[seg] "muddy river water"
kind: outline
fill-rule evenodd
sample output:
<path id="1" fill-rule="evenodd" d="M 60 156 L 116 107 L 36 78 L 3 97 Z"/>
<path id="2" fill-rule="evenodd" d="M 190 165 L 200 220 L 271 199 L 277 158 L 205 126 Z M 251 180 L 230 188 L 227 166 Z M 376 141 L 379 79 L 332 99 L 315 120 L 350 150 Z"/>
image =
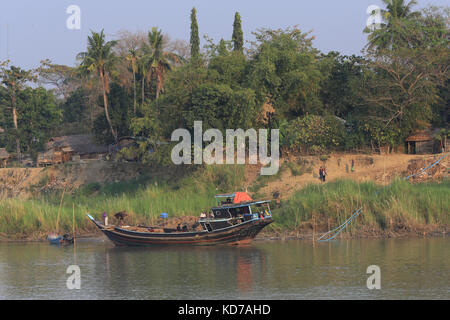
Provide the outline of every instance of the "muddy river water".
<path id="1" fill-rule="evenodd" d="M 79 239 L 75 246 L 63 247 L 52 246 L 45 243 L 0 243 L 0 299 L 450 299 L 450 238 L 436 238 L 340 240 L 327 243 L 314 243 L 305 240 L 277 241 L 256 241 L 249 247 L 179 247 L 145 248 L 114 247 L 107 239 Z M 381 288 L 368 289 L 368 281 L 370 287 L 378 283 Z M 72 265 L 76 265 L 80 269 L 68 269 Z"/>

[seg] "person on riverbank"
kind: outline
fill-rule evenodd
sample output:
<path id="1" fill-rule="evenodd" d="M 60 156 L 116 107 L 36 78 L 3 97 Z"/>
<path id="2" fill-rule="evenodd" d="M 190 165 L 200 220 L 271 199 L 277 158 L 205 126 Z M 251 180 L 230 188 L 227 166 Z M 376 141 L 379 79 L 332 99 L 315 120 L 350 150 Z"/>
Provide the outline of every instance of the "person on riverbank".
<path id="1" fill-rule="evenodd" d="M 322 176 L 323 174 L 323 182 L 327 181 L 326 180 L 326 178 L 327 172 L 325 167 L 323 167 Z"/>
<path id="2" fill-rule="evenodd" d="M 320 167 L 319 172 L 319 178 L 322 182 L 323 180 L 323 167 Z"/>

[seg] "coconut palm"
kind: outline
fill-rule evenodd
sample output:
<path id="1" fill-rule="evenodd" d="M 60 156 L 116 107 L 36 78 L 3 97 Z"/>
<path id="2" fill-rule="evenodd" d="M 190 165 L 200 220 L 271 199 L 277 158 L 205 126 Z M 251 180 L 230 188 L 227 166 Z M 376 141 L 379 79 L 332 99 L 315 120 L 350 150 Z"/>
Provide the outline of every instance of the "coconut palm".
<path id="1" fill-rule="evenodd" d="M 418 11 L 413 11 L 413 7 L 418 4 L 416 0 L 410 0 L 407 4 L 405 0 L 382 0 L 386 7 L 386 9 L 381 10 L 383 21 L 378 29 L 372 30 L 368 28 L 364 30 L 366 33 L 370 33 L 368 37 L 368 50 L 376 49 L 380 50 L 385 49 L 390 49 L 403 44 L 407 43 L 408 34 L 404 34 L 405 28 L 402 27 L 404 23 L 420 15 Z"/>
<path id="2" fill-rule="evenodd" d="M 130 49 L 128 54 L 126 58 L 129 61 L 130 65 L 133 75 L 134 98 L 134 102 L 133 109 L 135 115 L 136 113 L 136 74 L 138 71 L 138 59 L 139 61 L 138 51 L 134 49 Z"/>
<path id="3" fill-rule="evenodd" d="M 107 94 L 109 94 L 110 89 L 109 84 L 110 80 L 110 76 L 117 58 L 112 49 L 117 43 L 117 41 L 112 41 L 106 42 L 103 29 L 100 33 L 92 32 L 92 36 L 88 36 L 88 43 L 87 52 L 82 52 L 77 55 L 77 59 L 81 61 L 80 66 L 81 70 L 89 74 L 98 74 L 101 83 L 103 94 L 104 106 L 106 118 L 115 141 L 117 143 L 118 140 L 117 133 L 114 129 L 109 115 Z"/>
<path id="4" fill-rule="evenodd" d="M 145 98 L 145 83 L 147 79 L 148 69 L 149 71 L 148 65 L 148 61 L 150 57 L 143 48 L 145 44 L 140 48 L 136 65 L 137 65 L 137 71 L 140 76 L 141 86 L 141 106 L 142 108 Z"/>
<path id="5" fill-rule="evenodd" d="M 181 62 L 181 57 L 171 52 L 165 52 L 164 49 L 165 42 L 161 31 L 154 27 L 151 32 L 148 33 L 148 44 L 143 45 L 144 56 L 145 54 L 144 62 L 147 66 L 146 80 L 148 84 L 154 78 L 156 82 L 156 98 L 158 98 L 160 94 L 164 89 L 165 75 L 167 71 L 171 70 L 173 65 Z"/>

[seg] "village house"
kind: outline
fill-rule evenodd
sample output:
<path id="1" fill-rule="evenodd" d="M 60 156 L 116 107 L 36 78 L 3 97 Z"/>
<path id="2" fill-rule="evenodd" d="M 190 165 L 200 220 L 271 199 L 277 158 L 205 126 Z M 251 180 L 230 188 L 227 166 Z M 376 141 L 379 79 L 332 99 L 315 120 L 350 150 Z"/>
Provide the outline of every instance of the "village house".
<path id="1" fill-rule="evenodd" d="M 49 140 L 45 147 L 45 151 L 37 154 L 37 166 L 45 166 L 55 164 L 64 163 L 70 161 L 79 162 L 83 160 L 103 160 L 110 152 L 109 147 L 105 145 L 101 145 L 96 143 L 91 135 L 69 135 L 71 136 L 54 137 Z"/>
<path id="2" fill-rule="evenodd" d="M 406 154 L 427 154 L 438 153 L 442 152 L 442 146 L 446 150 L 448 149 L 444 146 L 443 146 L 440 140 L 436 138 L 436 134 L 439 132 L 439 128 L 434 130 L 425 130 L 417 131 L 405 140 L 406 146 Z"/>

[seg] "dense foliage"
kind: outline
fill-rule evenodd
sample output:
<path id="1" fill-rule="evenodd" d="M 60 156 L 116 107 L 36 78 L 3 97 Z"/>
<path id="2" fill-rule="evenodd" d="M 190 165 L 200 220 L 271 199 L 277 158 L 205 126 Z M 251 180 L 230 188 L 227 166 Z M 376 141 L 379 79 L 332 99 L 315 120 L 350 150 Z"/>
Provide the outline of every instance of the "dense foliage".
<path id="1" fill-rule="evenodd" d="M 361 56 L 344 56 L 337 52 L 322 53 L 313 46 L 313 36 L 296 28 L 278 29 L 261 29 L 254 32 L 255 40 L 245 47 L 241 16 L 236 11 L 230 40 L 222 39 L 217 43 L 207 38 L 207 44 L 201 51 L 196 9 L 191 9 L 191 42 L 173 41 L 156 27 L 146 34 L 123 32 L 117 40 L 107 41 L 103 31 L 89 35 L 86 52 L 78 54 L 79 67 L 73 68 L 53 64 L 47 60 L 36 70 L 23 70 L 5 63 L 1 63 L 0 107 L 0 127 L 4 130 L 0 143 L 12 152 L 36 153 L 50 135 L 65 134 L 70 129 L 81 132 L 91 131 L 102 143 L 114 143 L 124 136 L 135 136 L 137 144 L 126 152 L 128 157 L 148 161 L 155 160 L 167 151 L 171 133 L 178 128 L 192 129 L 194 121 L 202 120 L 204 129 L 277 128 L 281 130 L 282 146 L 303 153 L 321 153 L 333 150 L 349 150 L 402 145 L 405 138 L 415 131 L 433 126 L 448 129 L 449 111 L 449 9 L 429 7 L 421 11 L 414 11 L 415 1 L 384 0 L 383 23 L 377 28 L 367 28 L 368 42 Z M 55 89 L 31 88 L 31 82 L 53 84 Z"/>

